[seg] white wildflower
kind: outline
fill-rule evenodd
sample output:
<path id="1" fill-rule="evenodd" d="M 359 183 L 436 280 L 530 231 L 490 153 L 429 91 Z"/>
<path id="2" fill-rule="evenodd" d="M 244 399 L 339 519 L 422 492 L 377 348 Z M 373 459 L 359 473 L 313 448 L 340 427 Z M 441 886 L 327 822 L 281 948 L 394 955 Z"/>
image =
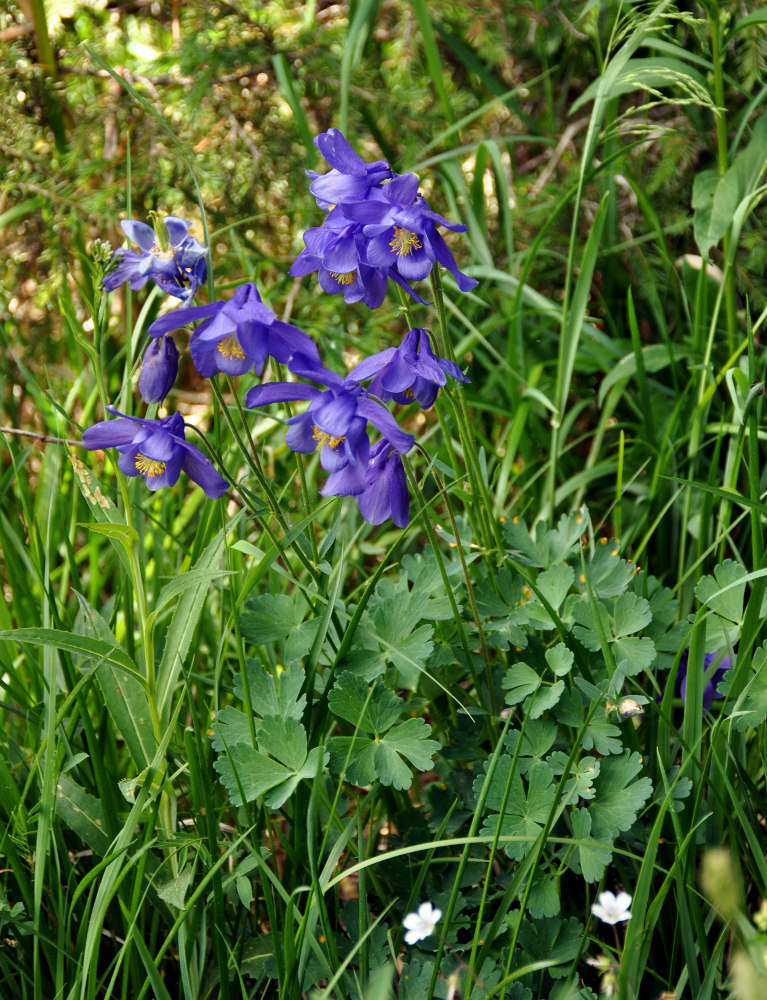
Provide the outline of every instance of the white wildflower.
<path id="1" fill-rule="evenodd" d="M 599 920 L 612 925 L 630 919 L 632 915 L 630 909 L 632 896 L 625 892 L 621 892 L 616 896 L 612 892 L 606 891 L 599 894 L 597 903 L 592 904 L 591 911 Z"/>
<path id="2" fill-rule="evenodd" d="M 429 901 L 419 905 L 417 912 L 407 914 L 402 922 L 407 932 L 404 939 L 407 944 L 411 945 L 430 936 L 434 931 L 436 925 L 442 915 L 442 911 L 433 907 Z"/>

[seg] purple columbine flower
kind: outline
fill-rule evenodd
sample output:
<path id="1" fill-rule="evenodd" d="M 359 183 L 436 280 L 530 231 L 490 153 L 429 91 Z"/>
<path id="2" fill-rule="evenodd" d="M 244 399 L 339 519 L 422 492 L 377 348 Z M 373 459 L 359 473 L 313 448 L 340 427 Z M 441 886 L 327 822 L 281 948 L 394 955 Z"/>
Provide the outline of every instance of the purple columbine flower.
<path id="1" fill-rule="evenodd" d="M 369 190 L 392 176 L 392 171 L 386 161 L 365 162 L 352 148 L 339 129 L 332 128 L 314 138 L 314 144 L 333 169 L 322 175 L 312 171 L 306 171 L 307 176 L 313 180 L 310 189 L 320 207 L 327 210 L 348 200 L 364 199 Z"/>
<path id="2" fill-rule="evenodd" d="M 361 224 L 352 223 L 344 217 L 340 207 L 335 207 L 328 215 L 323 225 L 307 230 L 304 235 L 305 246 L 288 272 L 293 276 L 304 276 L 317 270 L 320 285 L 327 294 L 343 293 L 346 303 L 362 301 L 371 309 L 379 308 L 385 296 L 389 276 L 421 304 L 427 304 L 394 269 L 387 267 L 375 267 L 367 263 L 366 255 L 368 242 L 363 235 Z"/>
<path id="3" fill-rule="evenodd" d="M 272 356 L 280 363 L 287 363 L 294 354 L 301 354 L 319 363 L 319 354 L 313 341 L 300 329 L 277 319 L 272 310 L 263 303 L 255 283 L 248 282 L 239 286 L 230 300 L 217 300 L 210 304 L 176 309 L 158 318 L 148 329 L 149 336 L 158 337 L 198 319 L 204 319 L 195 330 L 190 341 L 190 352 L 197 370 L 203 377 L 211 377 L 220 371 L 233 375 L 240 375 L 252 370 L 260 375 L 267 356 Z"/>
<path id="4" fill-rule="evenodd" d="M 367 424 L 372 423 L 397 452 L 405 453 L 413 446 L 414 436 L 403 432 L 389 411 L 382 404 L 371 399 L 359 383 L 316 365 L 313 359 L 296 356 L 289 365 L 294 373 L 325 385 L 325 390 L 299 382 L 275 382 L 254 386 L 246 394 L 246 406 L 254 408 L 277 402 L 308 400 L 310 404 L 304 412 L 289 419 L 286 442 L 291 449 L 300 453 L 310 453 L 320 449 L 320 464 L 330 475 L 320 494 L 326 496 L 357 495 L 365 489 L 370 451 Z"/>
<path id="5" fill-rule="evenodd" d="M 185 425 L 181 415 L 177 412 L 159 420 L 149 420 L 122 414 L 111 406 L 106 408 L 118 418 L 102 421 L 84 431 L 82 441 L 88 450 L 116 447 L 119 452 L 118 468 L 127 476 L 142 476 L 148 488 L 153 491 L 176 483 L 182 470 L 211 498 L 218 498 L 228 490 L 228 483 L 218 473 L 209 459 L 196 447 L 185 440 Z"/>
<path id="6" fill-rule="evenodd" d="M 179 353 L 173 340 L 170 336 L 161 337 L 151 340 L 144 353 L 141 372 L 138 383 L 138 387 L 143 400 L 147 403 L 161 403 L 173 385 L 177 376 Z"/>
<path id="7" fill-rule="evenodd" d="M 715 697 L 720 697 L 716 689 L 732 665 L 728 653 L 721 661 L 714 671 L 703 691 L 703 711 L 709 711 Z M 687 680 L 689 648 L 684 650 L 678 667 L 677 680 L 680 686 L 680 693 L 683 703 L 686 701 Z M 721 653 L 704 654 L 704 673 L 707 673 L 709 668 Z"/>
<path id="8" fill-rule="evenodd" d="M 432 210 L 425 198 L 418 194 L 419 177 L 411 173 L 398 176 L 372 191 L 365 200 L 344 205 L 344 213 L 349 220 L 363 224 L 362 233 L 367 240 L 366 259 L 371 266 L 394 268 L 406 280 L 421 280 L 429 274 L 436 261 L 451 272 L 461 290 L 468 291 L 477 286 L 477 281 L 460 271 L 448 246 L 435 226 L 439 225 L 456 232 L 465 232 L 466 226 L 452 223 Z"/>
<path id="9" fill-rule="evenodd" d="M 349 377 L 361 382 L 373 377 L 368 389 L 371 394 L 385 400 L 392 399 L 401 404 L 405 405 L 415 400 L 425 409 L 429 409 L 435 401 L 440 387 L 446 384 L 448 375 L 460 382 L 466 383 L 470 381 L 452 361 L 436 356 L 432 350 L 428 332 L 421 328 L 413 328 L 405 336 L 398 348 L 390 347 L 363 360 L 349 372 Z"/>
<path id="10" fill-rule="evenodd" d="M 378 525 L 391 518 L 398 527 L 405 528 L 409 522 L 409 498 L 403 464 L 401 456 L 385 438 L 372 446 L 363 491 L 356 496 L 361 514 L 368 523 Z"/>
<path id="11" fill-rule="evenodd" d="M 156 231 L 146 224 L 135 220 L 122 221 L 121 225 L 127 236 L 140 248 L 137 252 L 131 249 L 117 249 L 112 257 L 117 265 L 103 277 L 103 287 L 110 292 L 126 281 L 132 290 L 142 289 L 149 280 L 154 280 L 163 290 L 187 303 L 193 299 L 199 285 L 207 280 L 206 247 L 188 234 L 191 222 L 172 216 L 162 219 L 156 216 Z"/>

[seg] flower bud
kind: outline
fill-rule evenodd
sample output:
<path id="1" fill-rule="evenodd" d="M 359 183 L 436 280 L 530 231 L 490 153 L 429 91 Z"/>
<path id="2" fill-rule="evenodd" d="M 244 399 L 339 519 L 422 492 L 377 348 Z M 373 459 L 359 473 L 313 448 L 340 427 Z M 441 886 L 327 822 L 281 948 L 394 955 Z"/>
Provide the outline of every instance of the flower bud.
<path id="1" fill-rule="evenodd" d="M 151 341 L 144 354 L 142 369 L 138 384 L 140 393 L 144 401 L 148 403 L 160 403 L 168 393 L 177 376 L 179 353 L 171 336 L 162 336 Z"/>

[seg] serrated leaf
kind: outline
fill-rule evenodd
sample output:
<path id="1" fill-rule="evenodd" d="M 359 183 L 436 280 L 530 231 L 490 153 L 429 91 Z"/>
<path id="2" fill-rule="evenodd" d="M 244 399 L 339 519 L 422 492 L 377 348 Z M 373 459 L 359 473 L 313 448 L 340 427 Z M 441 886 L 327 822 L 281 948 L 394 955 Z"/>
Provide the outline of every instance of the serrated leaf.
<path id="1" fill-rule="evenodd" d="M 727 706 L 727 714 L 732 720 L 733 727 L 740 732 L 759 725 L 767 719 L 767 646 L 762 646 L 755 651 L 752 664 L 753 671 L 738 699 Z M 730 669 L 718 686 L 719 693 L 729 696 L 734 678 L 734 671 Z"/>
<path id="2" fill-rule="evenodd" d="M 503 686 L 508 692 L 505 699 L 507 704 L 512 705 L 522 701 L 540 687 L 542 680 L 538 673 L 525 663 L 515 663 L 506 673 L 503 679 Z"/>
<path id="3" fill-rule="evenodd" d="M 651 667 L 656 657 L 656 651 L 653 641 L 647 637 L 638 638 L 634 636 L 616 640 L 612 645 L 616 664 L 624 676 L 632 677 Z"/>
<path id="4" fill-rule="evenodd" d="M 517 756 L 517 767 L 523 777 L 535 761 L 542 761 L 557 739 L 558 731 L 556 724 L 550 720 L 541 720 L 529 720 L 522 738 L 522 745 Z M 504 742 L 510 754 L 514 755 L 520 736 L 519 730 L 510 729 Z"/>
<path id="5" fill-rule="evenodd" d="M 364 732 L 380 735 L 397 721 L 401 716 L 404 706 L 404 701 L 378 681 L 370 688 L 361 677 L 345 670 L 338 678 L 328 698 L 328 705 L 333 714 L 357 727 Z"/>
<path id="6" fill-rule="evenodd" d="M 289 797 L 302 779 L 313 779 L 320 768 L 327 763 L 327 752 L 321 759 L 322 749 L 318 747 L 312 748 L 299 770 L 292 770 L 247 745 L 236 745 L 228 753 L 220 756 L 214 761 L 214 765 L 233 805 L 242 805 L 263 796 L 266 806 L 272 809 L 279 809 Z"/>
<path id="7" fill-rule="evenodd" d="M 389 731 L 381 741 L 381 745 L 385 744 L 410 761 L 413 766 L 420 771 L 429 770 L 433 764 L 433 758 L 440 748 L 440 744 L 436 741 L 428 738 L 431 733 L 431 727 L 421 718 L 410 718 Z"/>
<path id="8" fill-rule="evenodd" d="M 597 797 L 589 808 L 595 839 L 612 840 L 618 833 L 628 830 L 636 820 L 639 811 L 652 793 L 652 783 L 648 777 L 634 780 L 641 771 L 643 765 L 639 754 L 626 749 L 621 757 L 613 756 L 604 758 L 601 762 L 600 774 L 597 780 Z"/>
<path id="9" fill-rule="evenodd" d="M 212 747 L 218 752 L 225 752 L 228 748 L 241 744 L 252 745 L 253 741 L 247 714 L 231 706 L 225 706 L 218 714 L 209 731 Z"/>
<path id="10" fill-rule="evenodd" d="M 696 596 L 717 614 L 731 622 L 740 625 L 743 619 L 743 606 L 746 584 L 741 580 L 746 574 L 745 568 L 739 563 L 733 560 L 725 560 L 725 562 L 715 567 L 713 576 L 706 576 L 701 579 L 695 589 Z M 719 593 L 725 588 L 729 588 L 723 593 Z"/>
<path id="11" fill-rule="evenodd" d="M 160 898 L 169 905 L 177 909 L 182 910 L 185 904 L 186 895 L 193 876 L 193 866 L 190 862 L 182 870 L 176 878 L 160 884 L 156 886 L 157 893 Z"/>
<path id="12" fill-rule="evenodd" d="M 587 750 L 594 749 L 602 755 L 617 754 L 622 752 L 623 745 L 620 739 L 621 731 L 618 727 L 604 720 L 592 720 L 587 727 L 582 739 L 582 745 Z"/>
<path id="13" fill-rule="evenodd" d="M 586 882 L 598 882 L 602 877 L 606 867 L 612 860 L 612 840 L 607 843 L 599 841 L 591 836 L 592 820 L 588 810 L 584 808 L 571 811 L 571 818 L 573 829 L 573 838 L 577 842 L 578 858 L 582 875 Z"/>
<path id="14" fill-rule="evenodd" d="M 560 898 L 557 889 L 557 882 L 547 871 L 535 877 L 527 897 L 526 908 L 532 918 L 538 920 L 544 918 L 556 916 L 560 911 Z"/>
<path id="15" fill-rule="evenodd" d="M 586 567 L 586 576 L 591 590 L 597 598 L 607 599 L 618 596 L 628 588 L 635 576 L 635 566 L 619 557 L 619 542 L 616 538 L 610 539 L 605 538 L 598 541 Z M 586 586 L 584 580 L 581 585 Z"/>
<path id="16" fill-rule="evenodd" d="M 505 814 L 501 817 L 497 815 L 490 815 L 484 821 L 482 832 L 489 835 L 494 834 L 500 821 L 502 837 L 520 838 L 505 842 L 504 849 L 510 858 L 521 860 L 529 852 L 547 820 L 554 801 L 556 787 L 553 783 L 553 770 L 548 764 L 536 763 L 530 769 L 528 786 L 526 792 L 518 772 L 512 776 L 512 786 Z M 500 807 L 500 800 L 506 784 L 500 786 L 496 809 Z M 492 807 L 488 800 L 488 809 Z"/>
<path id="17" fill-rule="evenodd" d="M 564 561 L 580 547 L 580 537 L 584 527 L 584 520 L 582 512 L 576 512 L 569 515 L 562 515 L 555 529 L 548 529 L 542 521 L 535 526 L 535 536 L 533 537 L 522 519 L 515 517 L 504 524 L 504 534 L 517 560 L 528 565 L 545 568 Z"/>
<path id="18" fill-rule="evenodd" d="M 600 772 L 600 761 L 593 757 L 587 756 L 570 764 L 569 775 L 563 798 L 569 804 L 576 802 L 579 798 L 588 799 L 593 799 L 596 793 L 594 783 Z M 560 751 L 556 751 L 550 755 L 547 761 L 553 769 L 555 775 L 561 775 L 568 766 L 568 755 Z"/>
<path id="19" fill-rule="evenodd" d="M 649 602 L 643 598 L 629 591 L 619 595 L 615 603 L 613 614 L 613 636 L 617 639 L 630 635 L 641 630 L 652 621 L 652 614 Z"/>
<path id="20" fill-rule="evenodd" d="M 307 757 L 307 740 L 305 728 L 298 720 L 276 716 L 266 716 L 258 723 L 257 734 L 259 750 L 278 760 L 290 770 L 295 772 L 301 769 Z"/>
<path id="21" fill-rule="evenodd" d="M 280 594 L 263 594 L 247 602 L 245 611 L 240 618 L 240 625 L 243 638 L 256 644 L 264 644 L 286 638 L 292 631 L 300 626 L 305 616 L 307 608 L 306 602 L 298 594 L 295 598 Z"/>
<path id="22" fill-rule="evenodd" d="M 569 673 L 572 668 L 574 660 L 574 653 L 561 642 L 553 647 L 546 650 L 545 655 L 546 660 L 550 668 L 557 677 L 562 677 Z"/>
<path id="23" fill-rule="evenodd" d="M 537 578 L 536 583 L 542 594 L 555 610 L 558 611 L 566 596 L 574 580 L 575 574 L 572 567 L 563 563 L 559 563 L 540 573 Z"/>
<path id="24" fill-rule="evenodd" d="M 255 714 L 262 716 L 273 715 L 301 719 L 306 703 L 306 696 L 300 694 L 305 678 L 303 669 L 296 665 L 270 673 L 255 659 L 247 659 L 246 664 L 246 672 L 251 702 Z M 233 683 L 235 693 L 240 699 L 244 700 L 242 675 L 236 674 Z"/>
<path id="25" fill-rule="evenodd" d="M 599 625 L 605 641 L 609 640 L 611 633 L 610 621 L 607 609 L 601 601 L 597 601 L 594 608 L 585 597 L 573 603 L 572 614 L 575 621 L 579 623 L 573 630 L 575 636 L 588 650 L 597 651 L 602 648 L 602 639 L 600 635 Z"/>
<path id="26" fill-rule="evenodd" d="M 332 769 L 338 773 L 346 766 L 346 778 L 356 785 L 367 785 L 378 779 L 382 784 L 402 790 L 408 789 L 412 783 L 412 772 L 402 758 L 408 759 L 419 771 L 429 770 L 433 764 L 433 756 L 440 748 L 439 743 L 428 738 L 432 729 L 421 719 L 408 719 L 379 739 L 373 740 L 362 737 L 333 737 L 328 744 Z"/>
<path id="27" fill-rule="evenodd" d="M 303 622 L 293 629 L 286 639 L 283 654 L 287 663 L 303 660 L 311 651 L 322 623 L 322 618 L 312 618 Z"/>
<path id="28" fill-rule="evenodd" d="M 564 683 L 561 679 L 550 685 L 544 684 L 530 699 L 525 705 L 526 714 L 532 719 L 538 719 L 546 711 L 554 707 L 558 702 L 564 690 Z"/>

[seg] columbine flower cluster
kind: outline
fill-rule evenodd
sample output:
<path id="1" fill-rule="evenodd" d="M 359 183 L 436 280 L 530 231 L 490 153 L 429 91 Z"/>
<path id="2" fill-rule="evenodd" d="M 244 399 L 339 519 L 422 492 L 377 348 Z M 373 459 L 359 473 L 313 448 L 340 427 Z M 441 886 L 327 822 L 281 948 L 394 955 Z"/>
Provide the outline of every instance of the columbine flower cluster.
<path id="1" fill-rule="evenodd" d="M 476 287 L 477 282 L 460 271 L 447 244 L 436 228 L 440 226 L 456 232 L 465 232 L 466 226 L 452 224 L 431 209 L 425 198 L 418 193 L 419 179 L 415 173 L 396 175 L 384 160 L 366 164 L 337 129 L 330 129 L 314 141 L 332 169 L 322 176 L 307 170 L 312 182 L 310 189 L 320 207 L 328 213 L 322 226 L 308 230 L 304 235 L 305 247 L 291 268 L 290 275 L 303 276 L 318 270 L 320 286 L 329 294 L 343 292 L 346 303 L 362 301 L 373 310 L 382 303 L 389 277 L 420 302 L 424 301 L 408 283 L 426 278 L 436 262 L 450 270 L 462 292 Z"/>
<path id="2" fill-rule="evenodd" d="M 176 379 L 179 353 L 171 334 L 195 322 L 188 349 L 200 376 L 261 374 L 268 356 L 285 365 L 299 381 L 277 381 L 253 386 L 244 397 L 251 409 L 275 403 L 308 402 L 305 410 L 287 419 L 286 444 L 297 453 L 319 452 L 319 462 L 328 477 L 320 492 L 325 496 L 354 496 L 366 521 L 377 525 L 390 518 L 401 528 L 409 523 L 409 499 L 402 457 L 415 444 L 413 435 L 402 430 L 384 402 L 391 400 L 403 405 L 416 402 L 428 410 L 447 380 L 469 381 L 454 362 L 436 355 L 427 329 L 410 329 L 401 343 L 362 360 L 344 377 L 324 367 L 314 341 L 300 329 L 276 318 L 251 281 L 238 286 L 231 298 L 200 305 L 189 304 L 206 276 L 206 248 L 189 235 L 190 223 L 174 217 L 156 218 L 154 230 L 140 221 L 123 222 L 123 228 L 140 250 L 118 250 L 102 284 L 110 291 L 123 281 L 138 289 L 151 279 L 184 304 L 152 322 L 138 387 L 146 403 L 162 403 Z M 418 190 L 418 178 L 412 174 L 395 176 L 385 162 L 364 163 L 337 130 L 333 129 L 314 140 L 333 169 L 323 175 L 311 174 L 311 191 L 328 214 L 324 227 L 306 232 L 306 247 L 290 270 L 294 275 L 320 270 L 320 282 L 328 292 L 344 290 L 348 302 L 361 299 L 373 308 L 382 301 L 389 276 L 413 293 L 406 281 L 425 277 L 436 261 L 449 268 L 463 290 L 477 283 L 461 273 L 435 225 L 462 231 L 431 211 Z M 120 454 L 118 466 L 127 476 L 142 476 L 151 491 L 175 483 L 183 469 L 211 497 L 220 497 L 228 485 L 198 448 L 185 441 L 183 419 L 177 412 L 158 420 L 128 416 L 108 407 L 118 419 L 102 421 L 83 434 L 83 444 L 90 449 L 115 447 Z M 381 436 L 371 444 L 370 427 Z"/>

